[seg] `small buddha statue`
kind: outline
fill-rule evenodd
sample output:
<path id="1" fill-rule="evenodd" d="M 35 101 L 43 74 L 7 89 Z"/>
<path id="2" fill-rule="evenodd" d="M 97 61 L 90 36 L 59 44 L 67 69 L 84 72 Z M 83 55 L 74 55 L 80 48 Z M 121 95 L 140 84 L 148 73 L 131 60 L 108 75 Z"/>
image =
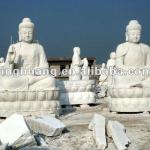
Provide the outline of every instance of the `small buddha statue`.
<path id="1" fill-rule="evenodd" d="M 100 88 L 100 93 L 98 94 L 100 98 L 105 97 L 107 94 L 107 89 L 108 89 L 107 85 L 107 81 L 108 75 L 106 73 L 106 68 L 107 70 L 106 65 L 105 63 L 102 63 L 100 71 L 101 74 L 100 74 L 98 87 Z"/>
<path id="2" fill-rule="evenodd" d="M 83 62 L 80 57 L 80 48 L 79 47 L 75 47 L 73 48 L 73 52 L 72 63 L 70 69 L 70 75 L 69 80 L 81 80 L 81 68 L 83 64 Z"/>
<path id="3" fill-rule="evenodd" d="M 115 52 L 111 52 L 110 54 L 110 58 L 107 62 L 107 68 L 112 67 L 116 66 L 115 65 L 116 59 L 116 53 Z"/>
<path id="4" fill-rule="evenodd" d="M 111 68 L 112 70 L 115 69 L 116 59 L 116 53 L 115 52 L 111 52 L 110 55 L 110 59 L 108 59 L 107 64 L 107 68 L 110 73 Z M 113 73 L 111 74 L 112 73 L 108 74 L 108 79 L 107 80 L 108 84 L 108 88 L 112 86 L 114 84 L 114 80 Z"/>
<path id="5" fill-rule="evenodd" d="M 1 57 L 0 60 L 0 67 L 4 67 L 5 66 L 5 62 L 3 57 Z"/>
<path id="6" fill-rule="evenodd" d="M 86 58 L 83 59 L 82 73 L 82 80 L 89 80 L 90 69 L 88 65 L 90 65 L 88 63 L 88 59 Z"/>

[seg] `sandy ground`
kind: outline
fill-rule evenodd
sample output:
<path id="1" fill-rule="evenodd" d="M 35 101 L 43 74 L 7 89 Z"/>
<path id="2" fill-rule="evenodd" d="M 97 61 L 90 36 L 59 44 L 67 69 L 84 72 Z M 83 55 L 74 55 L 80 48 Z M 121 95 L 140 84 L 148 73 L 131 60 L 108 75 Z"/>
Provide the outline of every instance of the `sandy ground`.
<path id="1" fill-rule="evenodd" d="M 65 115 L 61 116 L 60 118 L 67 127 L 68 131 L 65 132 L 65 133 L 58 137 L 54 138 L 47 138 L 46 141 L 50 144 L 48 145 L 53 145 L 60 148 L 64 150 L 97 150 L 95 143 L 92 137 L 92 132 L 88 130 L 88 126 L 94 114 L 94 113 L 98 113 L 106 117 L 107 121 L 110 120 L 116 120 L 122 123 L 125 127 L 127 131 L 127 134 L 130 139 L 132 143 L 128 149 L 131 150 L 150 150 L 150 114 L 144 114 L 140 113 L 134 114 L 116 114 L 110 113 L 107 106 L 108 106 L 106 101 L 105 101 L 99 105 L 91 107 L 88 109 L 74 108 L 71 112 L 66 110 L 64 111 Z M 109 143 L 107 149 L 108 150 L 116 150 L 116 149 L 113 143 L 112 139 L 107 139 L 108 143 Z"/>
<path id="2" fill-rule="evenodd" d="M 59 117 L 61 121 L 67 126 L 67 130 L 60 136 L 52 138 L 45 137 L 46 142 L 49 144 L 49 147 L 53 146 L 61 149 L 62 150 L 97 150 L 95 143 L 92 136 L 92 131 L 88 131 L 88 126 L 95 112 L 96 113 L 100 114 L 106 117 L 107 121 L 110 120 L 116 120 L 120 122 L 125 126 L 127 130 L 127 134 L 130 139 L 132 143 L 128 149 L 131 150 L 150 150 L 150 114 L 144 114 L 140 113 L 134 114 L 114 114 L 109 112 L 108 107 L 107 101 L 102 100 L 104 101 L 99 105 L 93 106 L 89 108 L 84 109 L 78 108 L 80 107 L 75 107 L 71 110 L 64 109 L 63 111 L 63 115 Z M 113 143 L 113 140 L 108 138 L 107 140 L 109 144 L 108 145 L 107 150 L 116 150 L 116 149 Z"/>

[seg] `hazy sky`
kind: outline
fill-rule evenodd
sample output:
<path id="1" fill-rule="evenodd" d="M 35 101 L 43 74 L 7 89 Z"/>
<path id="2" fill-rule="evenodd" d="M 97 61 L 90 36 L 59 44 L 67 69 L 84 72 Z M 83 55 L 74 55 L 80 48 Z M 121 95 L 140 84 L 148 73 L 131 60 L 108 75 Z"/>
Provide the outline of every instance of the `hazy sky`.
<path id="1" fill-rule="evenodd" d="M 44 46 L 47 56 L 72 56 L 72 50 L 74 46 L 79 46 L 81 49 L 81 56 L 85 57 L 88 56 L 96 57 L 98 63 L 105 62 L 108 58 L 110 52 L 115 50 L 117 45 L 122 42 L 124 42 L 125 37 L 124 36 L 126 25 L 130 19 L 135 19 L 139 20 L 143 27 L 142 41 L 150 45 L 150 0 L 0 0 L 0 55 L 5 57 L 10 43 L 10 36 L 12 35 L 15 42 L 18 38 L 18 25 L 21 21 L 23 17 L 30 17 L 35 24 L 36 28 L 36 35 L 35 39 L 38 39 L 40 43 Z"/>

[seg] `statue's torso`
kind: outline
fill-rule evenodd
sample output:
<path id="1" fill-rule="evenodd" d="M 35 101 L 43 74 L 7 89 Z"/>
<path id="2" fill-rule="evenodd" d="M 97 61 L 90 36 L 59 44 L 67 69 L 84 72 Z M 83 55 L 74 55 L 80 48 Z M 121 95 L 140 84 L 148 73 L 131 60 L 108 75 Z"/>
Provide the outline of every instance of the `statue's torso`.
<path id="1" fill-rule="evenodd" d="M 128 51 L 124 58 L 124 65 L 129 66 L 136 66 L 141 67 L 146 65 L 145 62 L 146 58 L 146 54 L 141 44 L 129 44 L 127 45 Z"/>
<path id="2" fill-rule="evenodd" d="M 20 61 L 16 64 L 21 64 L 22 67 L 29 68 L 33 68 L 37 66 L 37 61 L 38 57 L 37 53 L 38 49 L 37 51 L 37 46 L 34 44 L 30 44 L 32 45 L 21 45 L 21 47 L 18 51 L 20 52 L 18 54 L 20 55 L 20 59 L 17 61 Z"/>
<path id="3" fill-rule="evenodd" d="M 15 61 L 16 65 L 16 68 L 20 69 L 21 68 L 26 68 L 30 69 L 33 68 L 38 67 L 40 59 L 39 55 L 40 55 L 39 51 L 40 51 L 38 44 L 34 43 L 29 44 L 25 43 L 20 43 L 22 42 L 15 44 L 14 43 L 14 47 L 16 52 L 16 57 Z"/>
<path id="4" fill-rule="evenodd" d="M 142 67 L 146 66 L 149 61 L 150 63 L 150 57 L 148 57 L 148 55 L 150 56 L 150 50 L 148 46 L 144 44 L 140 43 L 135 44 L 133 43 L 126 42 L 126 43 L 121 44 L 117 50 L 117 53 L 116 53 L 118 57 L 119 59 L 119 57 L 123 57 L 123 65 L 127 66 Z"/>
<path id="5" fill-rule="evenodd" d="M 15 68 L 19 69 L 22 68 L 29 68 L 29 69 L 33 68 L 40 67 L 40 65 L 45 66 L 47 66 L 47 62 L 45 54 L 42 48 L 39 44 L 35 43 L 29 43 L 31 44 L 26 43 L 18 42 L 20 43 L 13 44 L 10 48 L 9 50 L 13 48 L 14 49 L 16 53 L 15 60 Z M 42 64 L 39 63 L 42 62 Z"/>

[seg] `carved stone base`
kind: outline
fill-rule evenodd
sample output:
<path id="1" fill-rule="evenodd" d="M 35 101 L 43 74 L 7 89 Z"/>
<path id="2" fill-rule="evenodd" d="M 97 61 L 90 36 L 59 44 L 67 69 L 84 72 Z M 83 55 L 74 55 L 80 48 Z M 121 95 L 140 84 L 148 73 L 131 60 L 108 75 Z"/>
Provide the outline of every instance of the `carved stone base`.
<path id="1" fill-rule="evenodd" d="M 110 111 L 117 112 L 150 112 L 150 98 L 109 98 L 109 107 Z"/>
<path id="2" fill-rule="evenodd" d="M 63 105 L 71 105 L 82 104 L 80 105 L 84 104 L 86 105 L 87 104 L 92 104 L 96 102 L 95 87 L 95 81 L 93 80 L 88 80 L 86 81 L 81 80 L 77 81 L 59 81 L 58 80 L 57 85 L 60 89 L 60 104 Z"/>
<path id="3" fill-rule="evenodd" d="M 61 93 L 60 96 L 60 104 L 63 105 L 69 105 L 84 104 L 91 104 L 95 103 L 95 93 L 91 92 L 76 92 L 74 93 Z"/>
<path id="4" fill-rule="evenodd" d="M 60 107 L 59 98 L 59 90 L 57 89 L 52 89 L 52 90 L 34 91 L 0 91 L 0 117 L 7 117 L 14 113 L 17 113 L 22 114 L 25 116 L 30 115 L 47 114 L 54 114 L 59 115 L 60 111 L 61 111 Z"/>

